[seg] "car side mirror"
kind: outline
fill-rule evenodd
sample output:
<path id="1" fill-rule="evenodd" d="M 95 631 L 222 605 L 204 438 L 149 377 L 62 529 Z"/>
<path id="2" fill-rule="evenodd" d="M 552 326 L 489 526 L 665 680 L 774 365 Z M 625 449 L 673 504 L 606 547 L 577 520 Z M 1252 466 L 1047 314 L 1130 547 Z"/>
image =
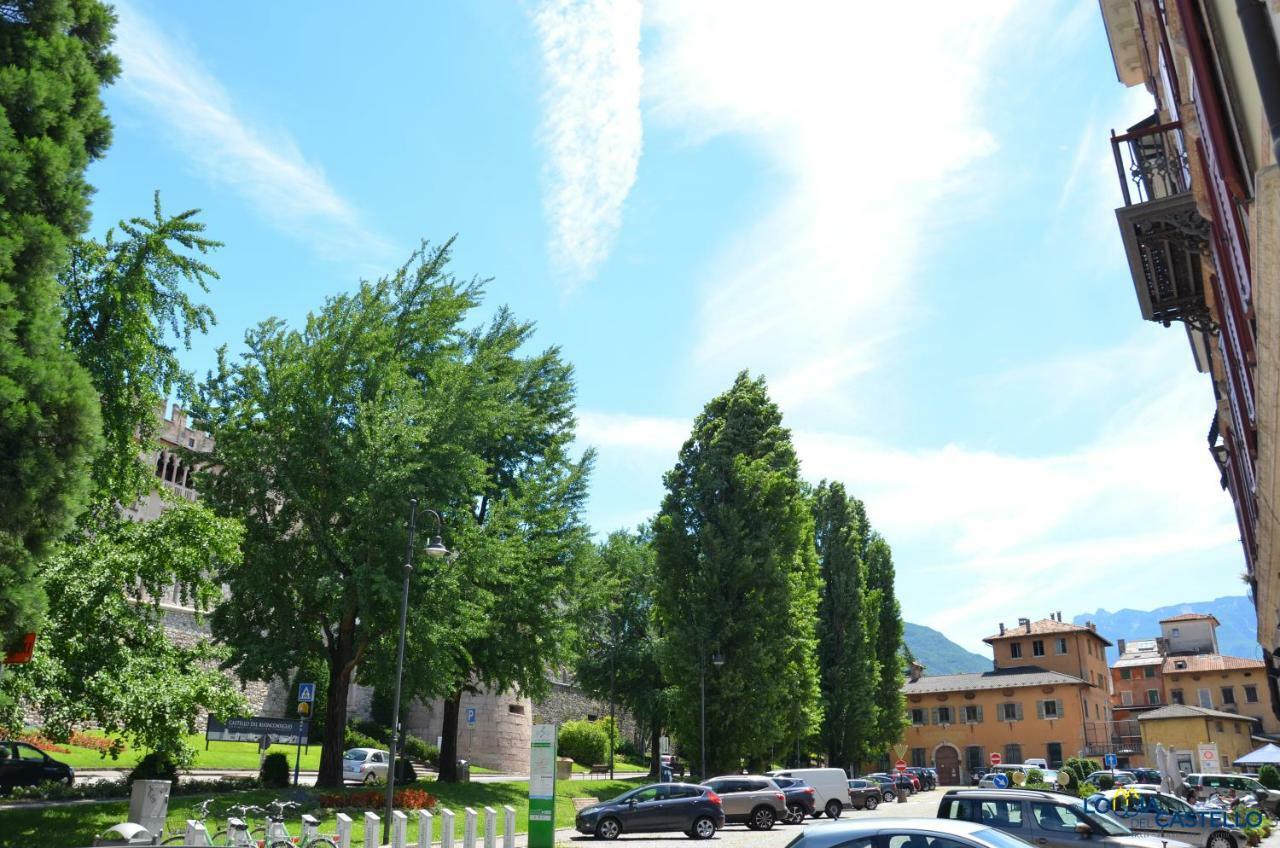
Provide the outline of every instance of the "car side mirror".
<path id="1" fill-rule="evenodd" d="M 1087 823 L 1081 822 L 1076 824 L 1075 831 L 1078 835 L 1084 838 L 1090 838 L 1092 834 L 1092 827 Z"/>

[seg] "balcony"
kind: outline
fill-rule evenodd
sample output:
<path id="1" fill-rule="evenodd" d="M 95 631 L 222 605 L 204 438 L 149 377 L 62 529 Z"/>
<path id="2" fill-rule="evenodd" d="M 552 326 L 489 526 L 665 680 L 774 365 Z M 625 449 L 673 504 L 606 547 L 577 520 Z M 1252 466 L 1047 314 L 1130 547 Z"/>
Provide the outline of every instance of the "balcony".
<path id="1" fill-rule="evenodd" d="M 1139 123 L 1122 135 L 1112 134 L 1112 149 L 1125 203 L 1116 213 L 1143 318 L 1167 325 L 1179 320 L 1198 330 L 1211 333 L 1217 329 L 1205 300 L 1201 264 L 1208 247 L 1211 226 L 1198 212 L 1191 190 L 1190 175 L 1179 122 L 1159 124 L 1154 117 Z"/>

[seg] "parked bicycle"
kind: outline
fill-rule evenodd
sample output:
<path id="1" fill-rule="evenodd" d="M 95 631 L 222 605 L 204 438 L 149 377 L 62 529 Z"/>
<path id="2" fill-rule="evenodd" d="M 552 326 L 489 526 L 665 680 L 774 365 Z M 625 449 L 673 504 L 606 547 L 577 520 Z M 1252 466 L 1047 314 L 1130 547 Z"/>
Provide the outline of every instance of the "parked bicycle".
<path id="1" fill-rule="evenodd" d="M 298 802 L 277 800 L 266 804 L 268 810 L 275 810 L 274 814 L 268 812 L 267 816 L 266 835 L 264 841 L 265 848 L 338 848 L 336 841 L 318 833 L 319 821 L 308 813 L 301 816 L 302 828 L 300 836 L 296 839 L 289 833 L 285 821 L 287 810 L 301 807 Z"/>
<path id="2" fill-rule="evenodd" d="M 249 805 L 237 805 L 229 808 L 228 813 L 239 813 L 227 819 L 227 827 L 210 832 L 207 825 L 211 816 L 210 811 L 215 799 L 211 798 L 197 804 L 194 818 L 187 821 L 199 821 L 204 827 L 204 846 L 211 848 L 254 848 L 261 839 L 265 838 L 265 827 L 251 828 L 248 822 L 250 815 L 266 813 L 262 808 Z M 162 845 L 188 845 L 185 823 L 182 832 L 163 840 Z"/>

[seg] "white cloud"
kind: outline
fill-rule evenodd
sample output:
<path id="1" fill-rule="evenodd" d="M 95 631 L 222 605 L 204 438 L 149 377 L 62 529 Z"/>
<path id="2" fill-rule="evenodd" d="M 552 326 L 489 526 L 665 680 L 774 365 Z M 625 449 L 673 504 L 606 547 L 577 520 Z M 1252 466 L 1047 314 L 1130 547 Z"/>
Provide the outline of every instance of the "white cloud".
<path id="1" fill-rule="evenodd" d="M 956 199 L 973 165 L 996 150 L 996 141 L 984 126 L 980 100 L 1014 2 L 878 4 L 725 0 L 695 3 L 672 0 L 655 4 L 648 19 L 656 35 L 656 47 L 646 62 L 646 93 L 653 117 L 698 141 L 721 134 L 738 134 L 756 145 L 783 184 L 773 210 L 720 252 L 705 273 L 700 364 L 728 374 L 746 364 L 770 374 L 774 385 L 787 386 L 788 412 L 807 400 L 828 406 L 848 379 L 876 365 L 876 348 L 910 326 L 913 272 L 927 244 L 964 212 Z"/>
<path id="2" fill-rule="evenodd" d="M 622 222 L 623 206 L 635 180 L 642 145 L 640 44 L 642 9 L 639 0 L 547 0 L 533 16 L 541 47 L 547 86 L 544 102 L 543 141 L 548 155 L 545 206 L 552 232 L 550 247 L 554 261 L 564 270 L 571 285 L 591 278 L 609 253 Z"/>
<path id="3" fill-rule="evenodd" d="M 150 111 L 176 145 L 189 157 L 203 178 L 239 193 L 270 225 L 305 242 L 326 258 L 365 262 L 387 258 L 392 246 L 364 224 L 359 213 L 330 185 L 321 168 L 305 159 L 294 140 L 282 131 L 270 134 L 246 122 L 237 112 L 223 84 L 201 67 L 195 48 L 160 30 L 130 3 L 116 3 L 119 20 L 115 48 L 123 67 L 120 89 Z"/>
<path id="4" fill-rule="evenodd" d="M 1099 596 L 1165 603 L 1192 584 L 1235 588 L 1235 565 L 1242 558 L 1229 498 L 1221 489 L 1204 440 L 1213 403 L 1202 377 L 1187 366 L 1185 350 L 1178 368 L 1162 369 L 1127 343 L 1110 351 L 1085 354 L 1075 366 L 1065 359 L 1050 364 L 1045 373 L 1088 377 L 1099 395 L 1128 400 L 1115 406 L 1113 415 L 1072 451 L 1023 456 L 955 444 L 907 448 L 827 430 L 796 429 L 792 434 L 806 479 L 838 479 L 865 502 L 872 522 L 894 546 L 906 614 L 972 646 L 995 627 L 998 617 L 1043 616 L 1058 608 L 1072 614 L 1097 608 Z M 657 488 L 660 473 L 671 466 L 691 426 L 689 420 L 584 414 L 581 440 L 599 447 L 602 467 Z"/>

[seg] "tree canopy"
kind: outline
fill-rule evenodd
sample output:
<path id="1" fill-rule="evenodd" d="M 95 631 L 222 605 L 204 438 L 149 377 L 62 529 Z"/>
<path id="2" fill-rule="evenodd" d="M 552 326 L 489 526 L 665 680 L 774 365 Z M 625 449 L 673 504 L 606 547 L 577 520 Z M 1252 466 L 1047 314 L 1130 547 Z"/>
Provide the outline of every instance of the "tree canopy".
<path id="1" fill-rule="evenodd" d="M 84 505 L 89 486 L 88 469 L 99 437 L 98 410 L 90 380 L 64 345 L 56 278 L 70 241 L 85 232 L 90 188 L 83 174 L 91 161 L 103 155 L 110 143 L 111 128 L 100 101 L 100 88 L 115 79 L 119 64 L 109 51 L 115 15 L 99 0 L 9 0 L 0 5 L 0 479 L 6 482 L 0 489 L 0 645 L 37 624 L 44 604 L 36 565 L 52 544 L 66 533 Z"/>

